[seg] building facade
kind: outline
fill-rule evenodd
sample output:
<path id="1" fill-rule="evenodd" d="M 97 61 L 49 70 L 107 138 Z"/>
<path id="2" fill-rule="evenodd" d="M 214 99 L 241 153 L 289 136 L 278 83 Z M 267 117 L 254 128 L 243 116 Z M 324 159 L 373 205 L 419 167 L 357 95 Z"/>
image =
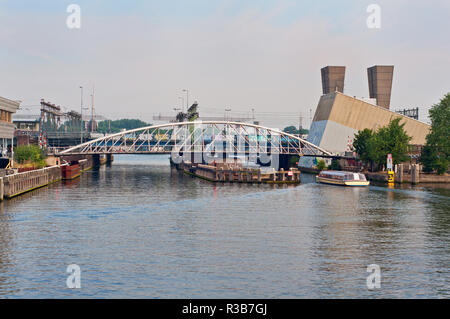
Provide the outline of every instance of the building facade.
<path id="1" fill-rule="evenodd" d="M 14 101 L 1 97 L 0 98 L 0 138 L 1 156 L 13 158 L 13 145 L 15 126 L 13 123 L 13 114 L 17 111 L 20 106 L 20 102 Z"/>
<path id="2" fill-rule="evenodd" d="M 417 145 L 424 145 L 426 142 L 426 137 L 430 130 L 430 125 L 400 114 L 393 112 L 382 106 L 375 105 L 359 99 L 338 92 L 322 95 L 319 101 L 310 130 L 308 137 L 308 141 L 324 149 L 336 154 L 343 154 L 351 148 L 355 134 L 364 129 L 370 129 L 375 130 L 381 127 L 388 125 L 390 121 L 396 118 L 402 118 L 401 123 L 405 124 L 404 128 L 408 135 L 412 137 L 410 144 Z M 300 162 L 300 166 L 309 167 L 313 167 L 312 158 L 302 158 Z"/>

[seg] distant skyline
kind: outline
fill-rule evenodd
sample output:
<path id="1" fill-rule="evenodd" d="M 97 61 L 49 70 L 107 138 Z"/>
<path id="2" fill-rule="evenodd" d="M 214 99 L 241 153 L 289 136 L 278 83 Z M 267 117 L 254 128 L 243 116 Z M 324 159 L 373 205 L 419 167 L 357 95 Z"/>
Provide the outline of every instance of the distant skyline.
<path id="1" fill-rule="evenodd" d="M 112 119 L 129 117 L 152 122 L 152 114 L 170 114 L 184 96 L 182 89 L 189 89 L 189 102 L 198 101 L 200 113 L 206 115 L 220 115 L 227 109 L 251 116 L 253 107 L 264 124 L 270 126 L 298 125 L 300 112 L 305 126 L 309 125 L 310 109 L 314 112 L 321 94 L 320 68 L 327 65 L 343 65 L 347 67 L 344 94 L 368 98 L 367 67 L 378 65 L 395 65 L 391 105 L 391 110 L 420 106 L 420 119 L 426 121 L 427 109 L 450 91 L 450 43 L 447 34 L 450 29 L 450 2 L 445 0 L 425 1 L 403 0 L 391 1 L 333 1 L 203 0 L 181 1 L 115 1 L 93 0 L 49 1 L 0 0 L 0 96 L 21 101 L 24 106 L 38 105 L 42 98 L 70 109 L 80 110 L 80 84 L 84 87 L 84 103 L 90 107 L 90 91 L 95 83 L 95 112 Z M 81 29 L 70 29 L 66 27 L 67 6 L 72 3 L 81 6 Z M 369 29 L 366 24 L 368 5 L 373 3 L 381 6 L 381 29 Z"/>

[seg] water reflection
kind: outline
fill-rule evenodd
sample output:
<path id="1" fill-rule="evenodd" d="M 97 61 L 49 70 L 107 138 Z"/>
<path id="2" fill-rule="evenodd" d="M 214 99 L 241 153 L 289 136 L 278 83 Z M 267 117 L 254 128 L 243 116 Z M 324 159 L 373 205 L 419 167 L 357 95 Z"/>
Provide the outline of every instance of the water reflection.
<path id="1" fill-rule="evenodd" d="M 255 185 L 206 182 L 171 170 L 167 157 L 117 156 L 113 166 L 85 172 L 79 179 L 54 184 L 0 204 L 0 295 L 10 297 L 81 297 L 212 298 L 373 297 L 449 297 L 449 286 L 450 218 L 448 212 L 450 200 L 447 188 L 417 187 L 403 187 L 392 189 L 375 185 L 368 188 L 348 188 L 316 184 L 312 175 L 303 174 L 301 185 Z M 66 266 L 72 263 L 80 264 L 83 276 L 83 288 L 77 292 L 65 288 Z M 368 291 L 366 285 L 366 266 L 374 263 L 379 264 L 382 270 L 382 290 Z"/>

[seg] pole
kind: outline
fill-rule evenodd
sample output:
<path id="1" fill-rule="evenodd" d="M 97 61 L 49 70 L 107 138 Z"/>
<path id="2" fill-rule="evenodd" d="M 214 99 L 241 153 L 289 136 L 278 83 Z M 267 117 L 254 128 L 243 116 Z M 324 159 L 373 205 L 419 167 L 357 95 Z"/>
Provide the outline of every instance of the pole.
<path id="1" fill-rule="evenodd" d="M 14 138 L 12 138 L 11 141 L 11 168 L 13 168 L 14 164 L 14 150 L 13 146 L 14 148 L 13 142 L 14 144 Z"/>
<path id="2" fill-rule="evenodd" d="M 181 101 L 181 107 L 180 109 L 183 113 L 184 111 L 184 97 L 179 97 L 179 98 Z"/>
<path id="3" fill-rule="evenodd" d="M 302 114 L 300 111 L 299 124 L 299 138 L 302 133 Z"/>
<path id="4" fill-rule="evenodd" d="M 92 102 L 91 111 L 91 132 L 94 132 L 95 128 L 94 121 L 95 117 L 94 100 L 95 90 L 95 86 L 94 84 L 91 98 L 91 104 Z"/>
<path id="5" fill-rule="evenodd" d="M 186 100 L 187 98 L 186 103 L 186 112 L 189 108 L 189 90 L 187 89 L 183 89 L 183 92 L 186 92 Z M 183 111 L 184 113 L 184 110 Z"/>
<path id="6" fill-rule="evenodd" d="M 83 142 L 83 130 L 84 132 L 83 127 L 83 88 L 84 87 L 80 86 L 81 92 L 81 117 L 80 134 L 81 132 L 80 137 L 80 144 L 84 143 Z"/>

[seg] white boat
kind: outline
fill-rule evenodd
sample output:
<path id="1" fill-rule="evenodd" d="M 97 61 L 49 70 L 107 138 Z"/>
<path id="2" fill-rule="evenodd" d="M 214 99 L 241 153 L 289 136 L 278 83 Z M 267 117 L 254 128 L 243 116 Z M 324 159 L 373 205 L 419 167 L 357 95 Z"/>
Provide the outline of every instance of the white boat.
<path id="1" fill-rule="evenodd" d="M 370 183 L 366 178 L 364 174 L 351 172 L 341 171 L 336 171 L 328 170 L 326 171 L 321 171 L 319 175 L 316 178 L 317 182 L 327 184 L 337 185 L 344 186 L 368 186 Z"/>

